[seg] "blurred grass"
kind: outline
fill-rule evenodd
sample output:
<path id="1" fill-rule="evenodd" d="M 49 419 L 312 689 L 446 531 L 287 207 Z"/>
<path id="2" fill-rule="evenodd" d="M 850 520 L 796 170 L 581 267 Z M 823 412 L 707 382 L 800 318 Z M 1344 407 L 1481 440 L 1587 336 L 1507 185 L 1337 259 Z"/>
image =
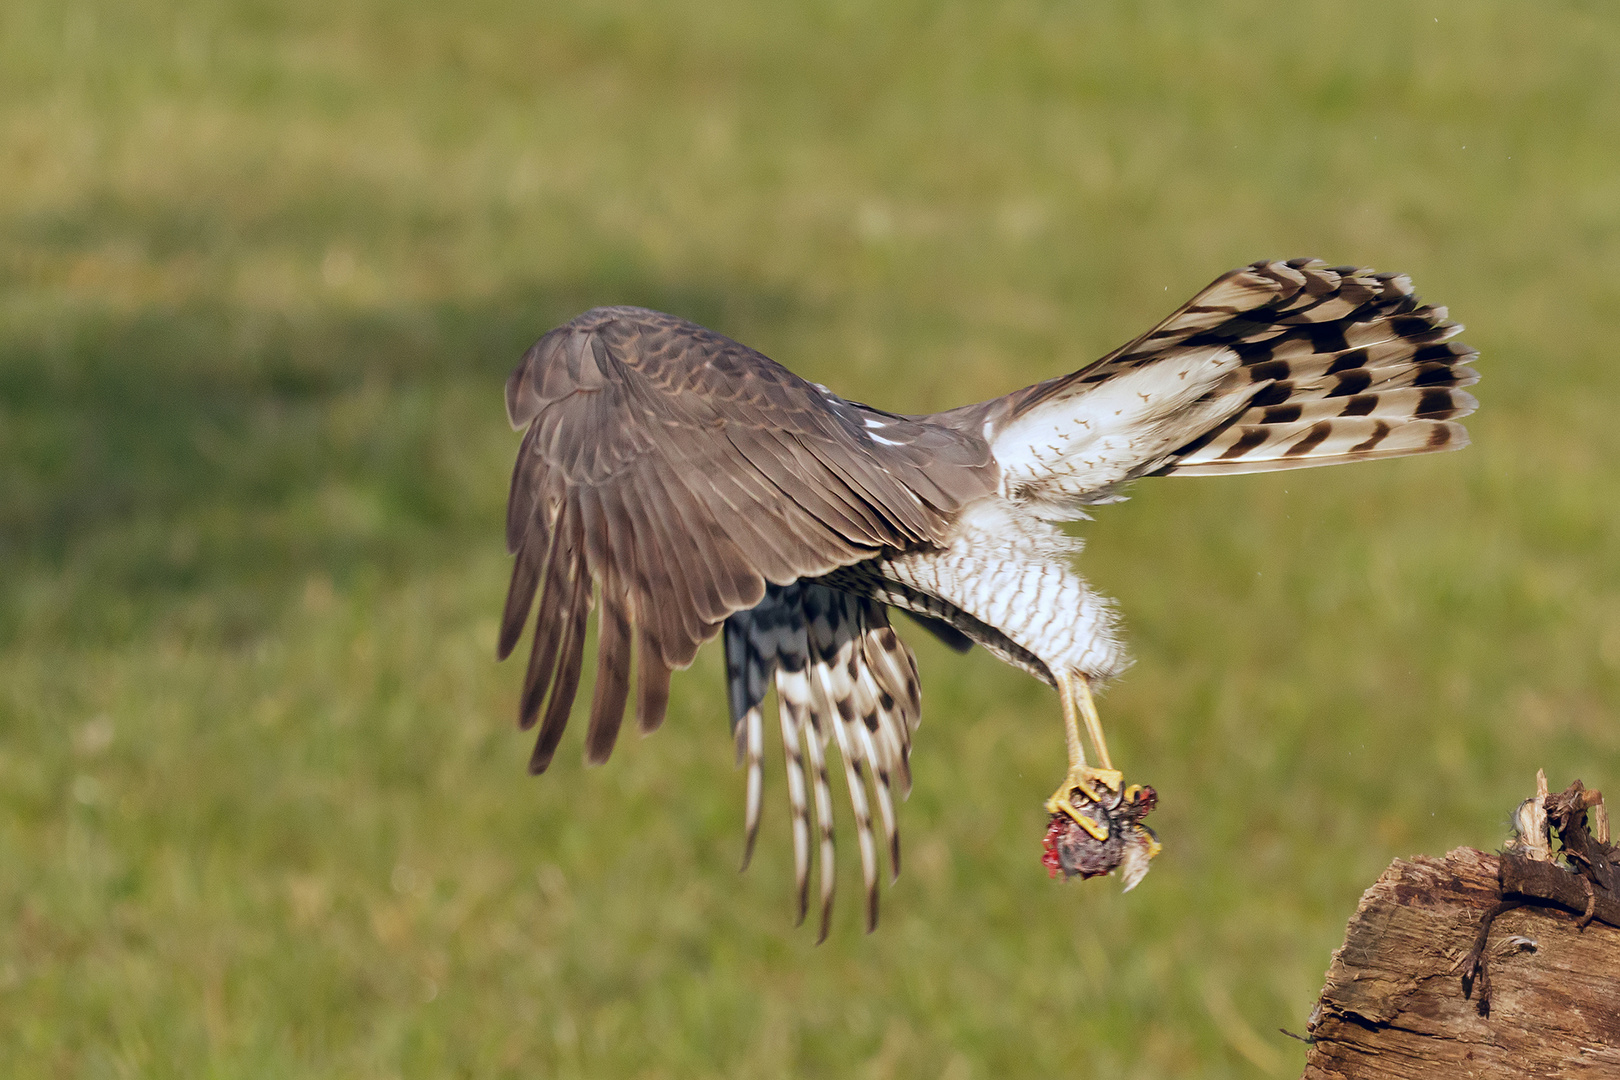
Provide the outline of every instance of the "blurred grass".
<path id="1" fill-rule="evenodd" d="M 1620 334 L 1620 20 L 1607 5 L 1223 3 L 892 5 L 310 3 L 13 0 L 0 15 L 0 1072 L 20 1076 L 1283 1076 L 1299 1071 L 1298 1031 L 1357 896 L 1392 856 L 1498 843 L 1537 766 L 1599 785 L 1620 766 L 1620 485 L 1613 343 Z M 928 692 L 913 795 L 902 811 L 908 862 L 875 937 L 861 936 L 849 890 L 828 944 L 789 928 L 790 860 L 777 770 L 757 866 L 739 878 L 741 778 L 731 770 L 717 657 L 678 677 L 667 729 L 586 775 L 571 752 L 537 782 L 511 723 L 519 671 L 490 662 L 505 567 L 498 526 L 514 439 L 502 422 L 500 380 L 538 333 L 592 303 L 647 303 L 710 323 L 852 397 L 911 412 L 949 406 L 1072 369 L 1141 330 L 1230 265 L 1299 253 L 1405 271 L 1469 326 L 1486 374 L 1473 448 L 1458 456 L 1284 476 L 1148 483 L 1086 528 L 1085 572 L 1122 605 L 1138 662 L 1103 704 L 1117 757 L 1161 791 L 1165 853 L 1138 892 L 1050 884 L 1038 864 L 1041 804 L 1063 762 L 1055 705 L 1043 688 L 981 654 L 957 662 L 914 633 Z"/>

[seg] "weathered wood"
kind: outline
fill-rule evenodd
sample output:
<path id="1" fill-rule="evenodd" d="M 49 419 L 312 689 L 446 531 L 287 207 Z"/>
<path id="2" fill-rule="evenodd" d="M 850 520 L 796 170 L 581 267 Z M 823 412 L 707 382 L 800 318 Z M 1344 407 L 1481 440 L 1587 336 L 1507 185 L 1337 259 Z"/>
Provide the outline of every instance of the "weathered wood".
<path id="1" fill-rule="evenodd" d="M 1509 854 L 1500 857 L 1500 887 L 1505 898 L 1547 901 L 1582 915 L 1583 920 L 1590 910 L 1591 917 L 1620 929 L 1620 900 L 1595 890 L 1588 880 L 1549 863 L 1535 861 Z"/>
<path id="2" fill-rule="evenodd" d="M 1599 920 L 1580 930 L 1576 913 L 1589 905 L 1583 880 L 1548 864 L 1509 857 L 1511 863 L 1534 865 L 1565 877 L 1545 880 L 1542 870 L 1508 869 L 1519 905 L 1503 911 L 1502 859 L 1463 847 L 1440 859 L 1396 860 L 1363 897 L 1331 965 L 1321 999 L 1309 1023 L 1311 1045 L 1303 1080 L 1398 1080 L 1439 1077 L 1513 1078 L 1620 1077 L 1620 930 Z M 1464 997 L 1469 955 L 1486 916 L 1498 912 L 1486 931 L 1483 955 L 1490 990 L 1488 1008 L 1479 1007 L 1483 979 L 1470 980 L 1471 995 Z"/>

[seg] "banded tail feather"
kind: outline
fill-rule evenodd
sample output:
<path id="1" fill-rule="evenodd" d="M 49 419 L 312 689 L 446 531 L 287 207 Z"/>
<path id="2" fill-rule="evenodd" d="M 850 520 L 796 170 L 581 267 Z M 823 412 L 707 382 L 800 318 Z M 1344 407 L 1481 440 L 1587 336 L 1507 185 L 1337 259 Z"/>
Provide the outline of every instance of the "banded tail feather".
<path id="1" fill-rule="evenodd" d="M 733 730 L 739 763 L 747 766 L 744 868 L 752 857 L 762 812 L 764 756 L 763 713 L 767 688 L 774 686 L 783 741 L 794 848 L 799 921 L 808 911 L 812 800 L 817 837 L 822 939 L 828 934 L 835 883 L 833 811 L 827 746 L 836 744 L 855 820 L 864 884 L 867 930 L 875 929 L 878 913 L 878 861 L 871 806 L 875 798 L 889 857 L 891 880 L 899 873 L 901 850 L 891 790 L 909 791 L 910 736 L 920 716 L 920 683 L 913 655 L 889 624 L 886 609 L 873 601 L 822 585 L 803 582 L 770 587 L 760 605 L 731 617 L 725 625 L 725 646 Z"/>
<path id="2" fill-rule="evenodd" d="M 1478 373 L 1468 365 L 1478 351 L 1453 340 L 1464 328 L 1448 319 L 1447 308 L 1424 305 L 1414 293 L 1409 278 L 1297 260 L 1286 264 L 1258 264 L 1250 269 L 1300 286 L 1293 294 L 1240 313 L 1204 332 L 1206 338 L 1228 337 L 1240 364 L 1214 393 L 1248 398 L 1240 411 L 1174 450 L 1154 475 L 1222 474 L 1282 470 L 1460 449 L 1469 443 L 1466 430 L 1457 420 L 1474 412 L 1478 401 L 1463 388 L 1478 382 Z"/>
<path id="3" fill-rule="evenodd" d="M 1477 402 L 1462 389 L 1479 379 L 1468 363 L 1476 351 L 1452 340 L 1463 328 L 1448 320 L 1446 309 L 1423 305 L 1404 276 L 1297 260 L 1259 263 L 1225 274 L 1151 331 L 1086 368 L 982 404 L 937 415 L 934 420 L 986 434 L 1001 470 L 1001 494 L 1049 521 L 1084 516 L 1084 507 L 1119 500 L 1122 486 L 1146 475 L 1235 473 L 1276 470 L 1456 449 L 1467 444 L 1467 433 L 1457 420 L 1473 411 Z"/>

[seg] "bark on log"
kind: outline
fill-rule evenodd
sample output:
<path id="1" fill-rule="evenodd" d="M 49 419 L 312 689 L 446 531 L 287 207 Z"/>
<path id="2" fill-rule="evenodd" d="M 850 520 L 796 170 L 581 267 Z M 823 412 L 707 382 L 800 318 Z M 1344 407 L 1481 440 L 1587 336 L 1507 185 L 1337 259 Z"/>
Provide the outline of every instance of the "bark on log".
<path id="1" fill-rule="evenodd" d="M 1614 899 L 1599 893 L 1595 903 L 1582 878 L 1546 863 L 1458 848 L 1442 859 L 1396 860 L 1363 897 L 1329 970 L 1323 993 L 1308 1025 L 1311 1043 L 1303 1080 L 1397 1080 L 1440 1077 L 1513 1078 L 1620 1077 L 1620 936 Z M 1484 974 L 1474 977 L 1469 955 L 1484 927 Z M 1578 929 L 1582 911 L 1594 908 L 1596 921 Z"/>

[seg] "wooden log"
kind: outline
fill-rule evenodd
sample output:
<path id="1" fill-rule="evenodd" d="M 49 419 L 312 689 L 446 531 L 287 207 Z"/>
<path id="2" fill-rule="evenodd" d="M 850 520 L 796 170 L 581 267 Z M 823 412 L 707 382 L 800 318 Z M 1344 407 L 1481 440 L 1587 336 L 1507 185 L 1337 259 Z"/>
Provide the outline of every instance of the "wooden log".
<path id="1" fill-rule="evenodd" d="M 1534 900 L 1542 900 L 1582 914 L 1582 922 L 1594 918 L 1620 928 L 1620 900 L 1596 890 L 1587 879 L 1568 872 L 1552 864 L 1504 854 L 1500 859 L 1500 885 L 1504 898 L 1511 900 L 1516 897 Z"/>
<path id="2" fill-rule="evenodd" d="M 1439 859 L 1396 860 L 1362 897 L 1308 1026 L 1310 1046 L 1303 1080 L 1396 1080 L 1455 1076 L 1485 1079 L 1620 1077 L 1620 929 L 1613 897 L 1587 890 L 1584 879 L 1548 863 L 1460 848 Z M 1476 971 L 1472 954 L 1483 929 L 1482 970 Z M 1582 930 L 1577 925 L 1589 907 L 1595 919 Z"/>

